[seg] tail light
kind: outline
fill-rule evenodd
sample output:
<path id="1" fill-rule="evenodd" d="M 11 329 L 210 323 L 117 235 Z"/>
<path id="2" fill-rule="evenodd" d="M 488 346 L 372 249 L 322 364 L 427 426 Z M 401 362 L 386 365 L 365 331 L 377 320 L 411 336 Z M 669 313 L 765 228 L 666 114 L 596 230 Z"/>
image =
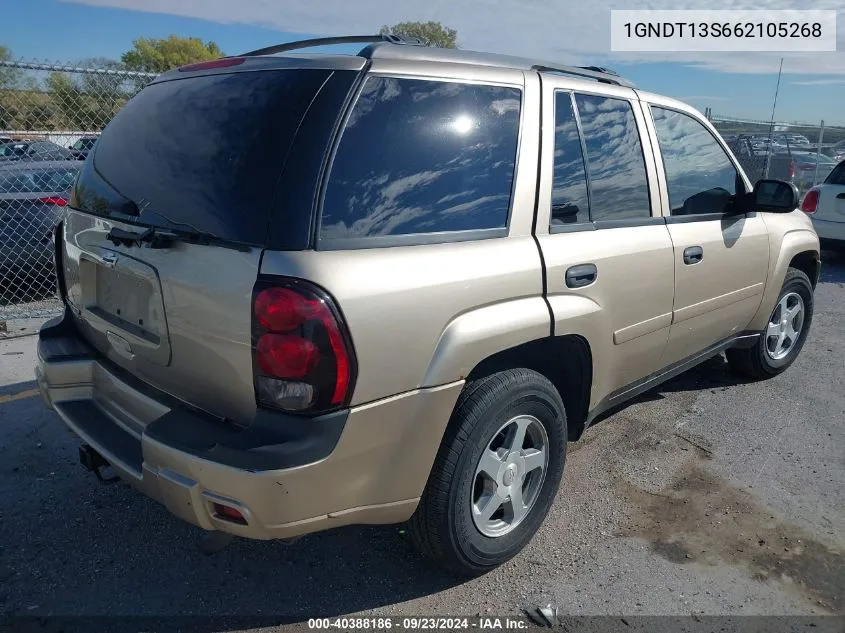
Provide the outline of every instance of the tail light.
<path id="1" fill-rule="evenodd" d="M 803 212 L 810 214 L 814 214 L 817 210 L 819 199 L 819 195 L 820 193 L 818 189 L 810 189 L 805 195 L 800 207 Z"/>
<path id="2" fill-rule="evenodd" d="M 253 290 L 252 342 L 254 383 L 257 403 L 262 406 L 310 415 L 327 412 L 348 405 L 355 378 L 355 361 L 350 339 L 341 315 L 330 296 L 318 287 L 300 280 L 281 278 L 270 281 L 260 280 Z"/>
<path id="3" fill-rule="evenodd" d="M 49 205 L 62 206 L 67 206 L 67 200 L 63 198 L 54 196 L 39 198 L 38 202 Z"/>
<path id="4" fill-rule="evenodd" d="M 795 172 L 795 161 L 791 159 L 789 169 L 789 177 L 790 179 L 794 178 Z"/>

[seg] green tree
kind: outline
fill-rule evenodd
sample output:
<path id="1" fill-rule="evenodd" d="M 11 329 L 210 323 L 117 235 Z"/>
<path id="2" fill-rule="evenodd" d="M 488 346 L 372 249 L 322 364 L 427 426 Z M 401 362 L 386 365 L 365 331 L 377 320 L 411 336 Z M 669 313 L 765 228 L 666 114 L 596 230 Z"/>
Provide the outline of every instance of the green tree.
<path id="1" fill-rule="evenodd" d="M 139 38 L 133 41 L 133 48 L 122 55 L 121 59 L 126 68 L 130 70 L 159 73 L 187 64 L 210 60 L 223 57 L 223 53 L 214 41 L 204 42 L 200 38 L 190 37 L 186 38 L 173 35 L 163 39 L 147 38 Z"/>
<path id="2" fill-rule="evenodd" d="M 431 46 L 435 46 L 443 48 L 457 48 L 457 30 L 443 26 L 440 22 L 430 21 L 426 22 L 404 22 L 391 26 L 384 25 L 379 32 L 381 34 L 390 34 L 408 37 L 416 37 Z"/>
<path id="3" fill-rule="evenodd" d="M 11 88 L 15 86 L 22 73 L 21 69 L 0 66 L 0 89 L 5 88 Z M 0 61 L 13 61 L 12 51 L 7 47 L 0 44 Z"/>
<path id="4" fill-rule="evenodd" d="M 49 90 L 52 109 L 62 120 L 62 124 L 78 130 L 97 131 L 104 127 L 134 91 L 135 86 L 120 75 L 105 73 L 89 73 L 78 75 L 74 73 L 54 72 L 48 76 L 46 83 Z M 113 60 L 97 58 L 81 61 L 79 66 L 104 70 L 122 70 L 124 65 Z"/>

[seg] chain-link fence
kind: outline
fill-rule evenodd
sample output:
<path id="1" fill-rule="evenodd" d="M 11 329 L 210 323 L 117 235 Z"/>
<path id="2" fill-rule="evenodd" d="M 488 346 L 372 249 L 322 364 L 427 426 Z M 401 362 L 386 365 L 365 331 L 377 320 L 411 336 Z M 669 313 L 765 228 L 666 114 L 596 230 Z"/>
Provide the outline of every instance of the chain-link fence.
<path id="1" fill-rule="evenodd" d="M 0 60 L 0 327 L 9 320 L 53 315 L 59 311 L 60 304 L 55 295 L 55 274 L 53 268 L 52 230 L 62 216 L 74 178 L 102 129 L 129 98 L 153 78 L 153 74 L 124 71 L 112 64 L 101 67 L 74 67 L 58 64 Z"/>
<path id="2" fill-rule="evenodd" d="M 726 140 L 752 182 L 765 178 L 786 180 L 794 183 L 802 195 L 813 186 L 822 182 L 838 163 L 845 159 L 845 126 L 827 124 L 823 121 L 814 123 L 760 121 L 708 114 L 708 117 Z"/>

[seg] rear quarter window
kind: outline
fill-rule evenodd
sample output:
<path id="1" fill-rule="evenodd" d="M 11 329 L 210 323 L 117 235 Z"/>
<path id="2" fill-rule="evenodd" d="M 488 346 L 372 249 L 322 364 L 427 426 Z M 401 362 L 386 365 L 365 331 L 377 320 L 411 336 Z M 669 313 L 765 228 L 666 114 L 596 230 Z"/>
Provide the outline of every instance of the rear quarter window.
<path id="1" fill-rule="evenodd" d="M 367 79 L 346 123 L 331 168 L 323 203 L 319 237 L 322 242 L 405 236 L 428 236 L 445 233 L 441 242 L 459 238 L 456 233 L 507 229 L 519 133 L 521 92 L 518 88 L 428 80 L 371 76 Z"/>

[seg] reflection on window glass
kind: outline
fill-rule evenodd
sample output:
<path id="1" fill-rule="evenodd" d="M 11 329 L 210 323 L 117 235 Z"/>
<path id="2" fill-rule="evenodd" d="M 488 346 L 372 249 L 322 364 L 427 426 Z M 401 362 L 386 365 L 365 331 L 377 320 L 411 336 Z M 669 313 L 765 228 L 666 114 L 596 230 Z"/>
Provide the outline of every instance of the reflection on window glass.
<path id="1" fill-rule="evenodd" d="M 625 100 L 588 95 L 576 94 L 576 101 L 586 145 L 591 191 L 591 217 L 592 221 L 627 219 L 649 217 L 651 213 L 647 179 L 643 155 L 638 130 L 630 103 Z"/>
<path id="2" fill-rule="evenodd" d="M 667 179 L 669 199 L 672 215 L 682 215 L 724 212 L 736 193 L 737 172 L 727 155 L 709 131 L 698 121 L 686 114 L 652 106 L 652 112 Z"/>
<path id="3" fill-rule="evenodd" d="M 551 218 L 551 226 L 556 225 L 589 221 L 589 213 L 586 180 L 582 149 L 570 93 L 566 92 L 555 92 L 555 122 L 554 167 Z"/>
<path id="4" fill-rule="evenodd" d="M 321 238 L 352 238 L 506 227 L 513 179 L 519 126 L 520 90 L 512 88 L 410 79 L 369 77 L 345 128 L 333 163 L 323 206 L 321 229 Z"/>

